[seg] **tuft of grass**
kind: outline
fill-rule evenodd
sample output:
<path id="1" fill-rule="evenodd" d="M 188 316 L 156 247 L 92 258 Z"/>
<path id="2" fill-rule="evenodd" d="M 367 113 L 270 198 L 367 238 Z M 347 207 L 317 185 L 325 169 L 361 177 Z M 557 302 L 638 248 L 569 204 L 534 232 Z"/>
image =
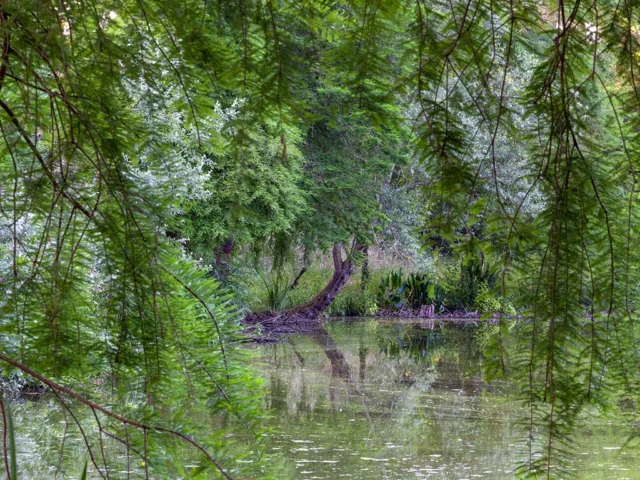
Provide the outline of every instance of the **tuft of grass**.
<path id="1" fill-rule="evenodd" d="M 262 275 L 262 281 L 265 288 L 264 299 L 265 297 L 265 304 L 270 311 L 280 311 L 286 309 L 290 302 L 289 295 L 290 291 L 289 284 L 286 279 L 279 273 L 274 276 L 266 277 Z"/>

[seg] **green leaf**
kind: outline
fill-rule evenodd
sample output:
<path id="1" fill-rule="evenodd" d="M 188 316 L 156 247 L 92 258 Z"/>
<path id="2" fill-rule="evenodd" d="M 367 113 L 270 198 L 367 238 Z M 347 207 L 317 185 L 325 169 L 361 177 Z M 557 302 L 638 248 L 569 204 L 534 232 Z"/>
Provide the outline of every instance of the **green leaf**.
<path id="1" fill-rule="evenodd" d="M 81 475 L 80 480 L 86 480 L 87 476 L 87 472 L 88 462 L 86 459 L 85 462 L 83 470 Z"/>

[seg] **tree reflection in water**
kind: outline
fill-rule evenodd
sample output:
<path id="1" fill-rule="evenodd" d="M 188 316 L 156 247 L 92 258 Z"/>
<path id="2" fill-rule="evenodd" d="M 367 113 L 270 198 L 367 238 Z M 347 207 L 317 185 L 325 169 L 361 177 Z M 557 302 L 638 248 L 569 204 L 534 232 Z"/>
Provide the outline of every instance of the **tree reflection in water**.
<path id="1" fill-rule="evenodd" d="M 331 365 L 331 370 L 330 399 L 332 408 L 335 412 L 338 409 L 336 399 L 339 388 L 336 383 L 340 378 L 346 382 L 349 398 L 358 397 L 362 406 L 362 412 L 371 423 L 371 418 L 366 404 L 365 397 L 361 386 L 357 384 L 352 375 L 351 369 L 346 359 L 344 354 L 338 347 L 335 341 L 323 326 L 319 326 L 309 337 L 322 348 Z M 363 365 L 363 361 L 360 356 L 360 381 L 364 382 L 364 370 L 366 367 L 366 358 Z"/>
<path id="2" fill-rule="evenodd" d="M 333 479 L 345 476 L 355 479 L 384 478 L 402 479 L 420 476 L 449 479 L 468 478 L 513 478 L 513 471 L 523 458 L 522 431 L 515 423 L 522 417 L 521 406 L 508 385 L 501 382 L 487 383 L 482 376 L 484 365 L 481 328 L 467 322 L 434 322 L 433 328 L 419 322 L 370 320 L 359 322 L 332 321 L 311 335 L 295 335 L 278 344 L 261 346 L 270 393 L 266 406 L 272 411 L 274 432 L 269 452 L 291 463 L 291 469 L 278 478 L 316 478 Z M 633 457 L 613 456 L 617 452 L 604 449 L 616 444 L 621 429 L 597 427 L 597 435 L 587 433 L 583 436 L 589 456 L 578 456 L 575 463 L 583 478 L 613 478 L 601 472 L 610 468 L 637 468 Z"/>

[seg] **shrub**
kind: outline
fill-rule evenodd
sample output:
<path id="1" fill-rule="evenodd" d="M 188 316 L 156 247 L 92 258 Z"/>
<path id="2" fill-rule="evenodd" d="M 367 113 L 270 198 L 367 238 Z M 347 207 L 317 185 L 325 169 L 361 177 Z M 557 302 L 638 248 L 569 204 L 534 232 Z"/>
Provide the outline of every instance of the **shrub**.
<path id="1" fill-rule="evenodd" d="M 327 314 L 331 316 L 372 316 L 377 312 L 378 308 L 375 298 L 367 289 L 362 289 L 358 283 L 352 282 L 346 285 L 334 301 L 327 311 Z"/>
<path id="2" fill-rule="evenodd" d="M 514 307 L 510 302 L 502 300 L 501 296 L 493 295 L 486 284 L 481 284 L 478 289 L 475 305 L 478 312 L 481 313 L 498 313 L 500 312 L 507 315 L 516 315 L 516 311 Z"/>
<path id="3" fill-rule="evenodd" d="M 400 309 L 407 307 L 417 310 L 426 305 L 435 305 L 436 310 L 441 310 L 444 304 L 445 296 L 445 289 L 434 280 L 424 273 L 414 272 L 404 277 L 401 270 L 398 271 L 393 271 L 381 277 L 377 292 L 377 300 L 380 308 L 393 309 Z"/>
<path id="4" fill-rule="evenodd" d="M 393 271 L 381 277 L 377 291 L 377 302 L 379 307 L 388 309 L 401 308 L 403 304 L 403 296 L 406 285 L 403 279 L 402 268 L 398 271 Z"/>
<path id="5" fill-rule="evenodd" d="M 422 306 L 434 304 L 436 310 L 440 310 L 443 305 L 445 297 L 445 290 L 432 279 L 428 278 L 427 275 L 413 272 L 409 275 L 406 282 L 405 295 L 409 306 L 415 309 L 420 309 Z"/>
<path id="6" fill-rule="evenodd" d="M 484 302 L 488 301 L 489 292 L 494 288 L 499 277 L 499 271 L 488 262 L 482 262 L 475 258 L 462 263 L 442 261 L 439 269 L 441 282 L 446 292 L 445 307 L 452 312 L 461 310 L 470 311 L 482 311 L 477 302 L 479 294 L 484 292 Z"/>

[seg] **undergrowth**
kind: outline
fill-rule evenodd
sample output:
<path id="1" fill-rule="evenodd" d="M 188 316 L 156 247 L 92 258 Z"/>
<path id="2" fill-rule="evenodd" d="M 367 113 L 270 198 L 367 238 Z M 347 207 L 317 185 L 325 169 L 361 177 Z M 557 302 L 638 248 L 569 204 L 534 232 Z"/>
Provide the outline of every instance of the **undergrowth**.
<path id="1" fill-rule="evenodd" d="M 404 272 L 400 269 L 378 269 L 370 270 L 364 280 L 360 271 L 356 272 L 325 313 L 329 316 L 372 316 L 377 313 L 418 312 L 424 305 L 433 305 L 434 313 L 466 313 L 491 314 L 501 312 L 508 315 L 517 315 L 511 301 L 501 299 L 500 290 L 496 285 L 497 273 L 488 265 L 483 268 L 473 262 L 466 264 L 446 260 L 440 262 L 436 272 Z M 329 268 L 312 266 L 307 269 L 294 287 L 293 283 L 299 272 L 291 267 L 272 272 L 254 271 L 250 274 L 243 271 L 234 287 L 241 302 L 248 311 L 279 311 L 300 305 L 312 298 L 326 286 L 334 272 Z"/>

